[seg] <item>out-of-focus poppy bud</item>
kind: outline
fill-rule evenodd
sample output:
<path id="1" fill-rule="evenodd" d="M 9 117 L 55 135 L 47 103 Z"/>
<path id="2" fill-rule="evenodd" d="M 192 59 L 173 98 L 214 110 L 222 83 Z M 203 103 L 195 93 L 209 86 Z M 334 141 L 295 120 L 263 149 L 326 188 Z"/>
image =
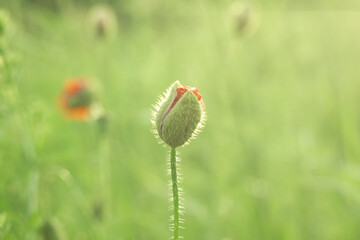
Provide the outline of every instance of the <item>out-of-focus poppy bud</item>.
<path id="1" fill-rule="evenodd" d="M 93 7 L 92 7 L 89 12 L 89 19 L 91 26 L 91 32 L 98 38 L 110 38 L 116 35 L 117 29 L 117 18 L 115 13 L 111 7 L 104 5 L 97 5 Z"/>
<path id="2" fill-rule="evenodd" d="M 8 51 L 7 52 L 8 42 L 7 35 L 9 35 L 10 25 L 11 25 L 10 16 L 6 10 L 1 8 L 0 9 L 0 57 L 4 57 Z"/>
<path id="3" fill-rule="evenodd" d="M 232 20 L 232 26 L 235 30 L 238 33 L 244 35 L 251 35 L 256 29 L 258 25 L 259 19 L 257 12 L 255 12 L 252 6 L 244 2 L 239 1 L 235 1 L 231 6 L 230 13 Z"/>
<path id="4" fill-rule="evenodd" d="M 109 123 L 109 116 L 104 112 L 96 119 L 98 127 L 98 133 L 100 136 L 105 134 L 107 131 Z"/>
<path id="5" fill-rule="evenodd" d="M 8 15 L 6 11 L 0 8 L 0 37 L 1 37 L 5 34 L 8 24 L 9 19 Z"/>
<path id="6" fill-rule="evenodd" d="M 98 136 L 104 136 L 107 132 L 110 119 L 109 113 L 108 112 L 104 110 L 103 106 L 97 102 L 91 105 L 91 115 L 95 122 L 96 123 Z"/>
<path id="7" fill-rule="evenodd" d="M 189 139 L 198 131 L 201 126 L 201 123 L 204 118 L 204 106 L 202 98 L 197 89 L 181 85 L 179 81 L 176 81 L 168 90 L 155 108 L 154 117 L 154 124 L 158 135 L 165 143 L 174 148 L 182 145 L 188 142 Z"/>
<path id="8" fill-rule="evenodd" d="M 54 227 L 52 222 L 50 221 L 46 221 L 42 226 L 40 229 L 40 232 L 44 240 L 55 240 L 59 239 L 59 237 L 55 228 Z"/>
<path id="9" fill-rule="evenodd" d="M 67 80 L 64 86 L 63 91 L 59 99 L 59 103 L 60 107 L 68 118 L 75 120 L 82 121 L 88 118 L 89 114 L 89 108 L 93 101 L 93 95 L 88 86 L 85 79 L 79 78 L 72 78 Z"/>

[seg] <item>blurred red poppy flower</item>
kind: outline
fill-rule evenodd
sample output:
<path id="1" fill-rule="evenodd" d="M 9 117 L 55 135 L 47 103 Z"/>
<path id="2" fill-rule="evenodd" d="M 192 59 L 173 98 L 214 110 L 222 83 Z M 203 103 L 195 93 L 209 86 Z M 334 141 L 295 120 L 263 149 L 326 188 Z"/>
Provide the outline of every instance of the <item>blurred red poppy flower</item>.
<path id="1" fill-rule="evenodd" d="M 86 120 L 89 116 L 89 109 L 93 99 L 93 97 L 85 79 L 83 78 L 71 78 L 66 81 L 64 85 L 63 90 L 59 98 L 59 106 L 61 110 L 62 110 L 66 117 L 73 120 L 82 121 Z"/>

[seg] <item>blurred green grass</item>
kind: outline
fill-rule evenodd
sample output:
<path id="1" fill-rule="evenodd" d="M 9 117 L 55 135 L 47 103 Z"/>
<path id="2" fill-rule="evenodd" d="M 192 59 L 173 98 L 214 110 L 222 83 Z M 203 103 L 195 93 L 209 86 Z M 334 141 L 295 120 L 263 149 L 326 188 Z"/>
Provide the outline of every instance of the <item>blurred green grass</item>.
<path id="1" fill-rule="evenodd" d="M 100 201 L 99 166 L 94 122 L 78 123 L 64 120 L 55 105 L 55 101 L 66 78 L 74 76 L 90 76 L 99 99 L 111 116 L 108 136 L 112 211 L 112 220 L 109 228 L 112 239 L 168 239 L 168 196 L 166 166 L 169 150 L 158 145 L 150 130 L 151 108 L 160 93 L 176 80 L 180 80 L 183 84 L 197 87 L 204 100 L 208 117 L 205 129 L 189 146 L 180 149 L 182 162 L 183 183 L 186 213 L 183 235 L 185 239 L 230 240 L 249 239 L 327 239 L 359 239 L 360 195 L 359 161 L 360 73 L 358 69 L 360 41 L 360 13 L 348 11 L 284 11 L 280 2 L 269 9 L 255 8 L 259 18 L 259 24 L 252 34 L 245 36 L 234 34 L 229 22 L 230 0 L 222 3 L 199 1 L 191 4 L 154 2 L 154 6 L 136 2 L 120 10 L 119 23 L 117 38 L 104 41 L 95 40 L 88 30 L 87 7 L 68 7 L 57 13 L 40 8 L 19 9 L 13 6 L 8 7 L 16 24 L 16 30 L 11 37 L 11 46 L 21 58 L 14 74 L 21 101 L 17 109 L 12 109 L 0 98 L 0 231 L 5 239 L 41 239 L 37 229 L 49 218 L 60 234 L 60 239 L 97 239 L 102 226 L 88 211 Z M 40 215 L 29 221 L 27 213 L 27 186 L 29 167 L 23 145 L 24 130 L 28 132 L 35 146 L 40 174 L 39 205 Z M 19 117 L 24 119 L 21 129 L 14 120 Z"/>

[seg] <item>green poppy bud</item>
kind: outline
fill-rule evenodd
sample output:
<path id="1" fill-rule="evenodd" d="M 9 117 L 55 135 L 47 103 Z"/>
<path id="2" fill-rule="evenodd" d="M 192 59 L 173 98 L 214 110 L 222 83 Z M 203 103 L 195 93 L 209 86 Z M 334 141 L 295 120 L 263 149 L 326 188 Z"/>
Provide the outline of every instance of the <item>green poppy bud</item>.
<path id="1" fill-rule="evenodd" d="M 253 34 L 256 30 L 259 24 L 259 18 L 257 10 L 256 12 L 253 6 L 244 2 L 236 1 L 231 6 L 230 12 L 231 20 L 231 25 L 235 32 L 240 34 L 244 36 L 249 36 Z"/>
<path id="2" fill-rule="evenodd" d="M 79 91 L 74 94 L 73 94 L 68 97 L 68 101 L 67 103 L 69 107 L 73 108 L 85 106 L 89 106 L 92 102 L 93 98 L 93 96 L 90 90 L 86 88 L 82 89 L 79 90 Z"/>
<path id="3" fill-rule="evenodd" d="M 180 82 L 176 81 L 169 89 L 162 101 L 158 104 L 154 122 L 158 136 L 168 145 L 174 148 L 182 145 L 188 142 L 188 141 L 197 131 L 201 127 L 201 123 L 204 117 L 204 107 L 201 95 L 199 94 L 197 89 L 184 86 L 181 86 Z"/>
<path id="4" fill-rule="evenodd" d="M 94 36 L 99 39 L 111 39 L 116 36 L 118 26 L 117 25 L 117 18 L 116 14 L 113 9 L 109 6 L 100 4 L 102 5 L 96 5 L 90 9 L 89 16 L 89 29 Z"/>

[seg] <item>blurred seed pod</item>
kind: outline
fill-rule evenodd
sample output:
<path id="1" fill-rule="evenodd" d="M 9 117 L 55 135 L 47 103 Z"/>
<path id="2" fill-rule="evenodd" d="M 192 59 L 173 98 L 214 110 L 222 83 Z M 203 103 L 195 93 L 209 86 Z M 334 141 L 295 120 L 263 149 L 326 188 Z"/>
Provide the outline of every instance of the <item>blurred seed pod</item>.
<path id="1" fill-rule="evenodd" d="M 42 224 L 39 228 L 39 234 L 43 240 L 64 240 L 69 239 L 66 232 L 63 224 L 60 220 L 55 217 L 51 217 L 49 218 L 44 220 Z"/>
<path id="2" fill-rule="evenodd" d="M 109 6 L 105 5 L 94 5 L 89 11 L 88 17 L 88 21 L 90 24 L 90 28 L 92 35 L 99 39 L 108 39 L 113 38 L 116 36 L 117 32 L 117 27 L 118 27 L 116 14 L 115 13 L 113 9 Z"/>
<path id="3" fill-rule="evenodd" d="M 9 17 L 8 13 L 4 9 L 0 9 L 0 38 L 4 36 L 8 27 L 9 21 Z"/>
<path id="4" fill-rule="evenodd" d="M 230 10 L 231 22 L 231 24 L 232 30 L 237 33 L 243 35 L 248 36 L 254 33 L 256 30 L 259 24 L 259 17 L 258 13 L 254 8 L 253 6 L 248 3 L 239 1 L 232 3 Z"/>
<path id="5" fill-rule="evenodd" d="M 102 136 L 106 134 L 107 133 L 110 117 L 108 112 L 104 110 L 104 109 L 100 103 L 96 103 L 91 106 L 91 115 L 95 121 L 97 126 L 97 132 L 99 136 Z"/>
<path id="6" fill-rule="evenodd" d="M 0 8 L 0 56 L 4 54 L 6 46 L 6 39 L 5 39 L 9 28 L 10 22 L 10 18 L 8 12 L 3 9 Z"/>
<path id="7" fill-rule="evenodd" d="M 57 240 L 59 239 L 56 231 L 53 225 L 50 221 L 45 221 L 45 222 L 42 226 L 40 230 L 42 237 L 42 239 L 47 240 Z"/>
<path id="8" fill-rule="evenodd" d="M 103 214 L 104 209 L 103 208 L 103 204 L 99 201 L 95 202 L 92 206 L 92 209 L 94 218 L 98 220 L 100 222 L 104 221 L 103 220 L 103 216 L 104 212 Z"/>
<path id="9" fill-rule="evenodd" d="M 98 133 L 99 135 L 103 135 L 107 132 L 109 120 L 109 116 L 104 111 L 102 115 L 101 115 L 96 119 L 98 127 Z"/>

